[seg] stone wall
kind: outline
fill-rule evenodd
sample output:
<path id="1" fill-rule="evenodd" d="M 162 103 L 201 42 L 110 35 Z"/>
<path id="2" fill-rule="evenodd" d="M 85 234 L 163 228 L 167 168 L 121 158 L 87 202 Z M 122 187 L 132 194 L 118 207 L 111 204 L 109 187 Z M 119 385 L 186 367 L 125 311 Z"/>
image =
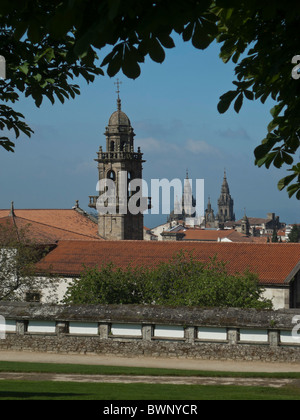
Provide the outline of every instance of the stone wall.
<path id="1" fill-rule="evenodd" d="M 278 311 L 258 310 L 224 309 L 176 308 L 153 306 L 120 305 L 116 306 L 78 306 L 46 305 L 27 303 L 0 303 L 0 314 L 6 322 L 5 338 L 0 340 L 0 350 L 12 350 L 44 352 L 110 354 L 129 357 L 139 357 L 143 356 L 227 360 L 248 360 L 300 362 L 300 338 L 297 326 L 300 322 L 295 317 L 300 314 L 300 310 L 282 310 Z"/>

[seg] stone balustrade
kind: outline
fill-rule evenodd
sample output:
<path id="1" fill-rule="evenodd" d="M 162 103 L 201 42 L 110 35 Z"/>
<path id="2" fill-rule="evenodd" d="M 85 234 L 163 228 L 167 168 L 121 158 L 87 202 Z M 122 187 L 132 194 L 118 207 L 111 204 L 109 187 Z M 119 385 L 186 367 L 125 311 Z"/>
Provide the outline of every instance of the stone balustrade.
<path id="1" fill-rule="evenodd" d="M 300 335 L 298 335 L 298 322 L 299 310 L 281 310 L 283 311 L 229 309 L 177 308 L 154 306 L 120 305 L 74 306 L 31 304 L 33 303 L 0 303 L 0 314 L 5 321 L 5 338 L 0 339 L 0 350 L 14 350 L 40 352 L 111 354 L 128 357 L 167 357 L 226 360 L 248 360 L 300 362 Z"/>

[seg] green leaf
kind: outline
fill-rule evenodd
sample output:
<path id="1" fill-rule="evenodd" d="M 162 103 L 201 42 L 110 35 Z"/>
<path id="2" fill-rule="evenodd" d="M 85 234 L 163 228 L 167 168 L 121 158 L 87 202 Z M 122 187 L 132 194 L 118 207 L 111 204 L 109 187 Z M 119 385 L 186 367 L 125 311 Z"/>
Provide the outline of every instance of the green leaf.
<path id="1" fill-rule="evenodd" d="M 254 94 L 253 92 L 248 90 L 244 90 L 244 93 L 247 99 L 250 100 L 254 100 Z"/>
<path id="2" fill-rule="evenodd" d="M 232 102 L 238 94 L 238 91 L 228 91 L 227 93 L 223 94 L 220 98 L 220 100 L 217 107 L 219 112 L 221 114 L 226 112 L 229 108 Z"/>
<path id="3" fill-rule="evenodd" d="M 0 137 L 0 147 L 3 147 L 6 151 L 15 153 L 14 152 L 14 150 L 15 144 L 12 142 L 6 137 Z"/>
<path id="4" fill-rule="evenodd" d="M 36 94 L 32 97 L 34 97 L 36 106 L 39 107 L 40 107 L 41 104 L 43 100 L 43 96 L 40 92 L 39 94 Z"/>
<path id="5" fill-rule="evenodd" d="M 116 51 L 114 50 L 110 52 L 103 60 L 101 64 L 101 67 L 106 65 L 110 63 L 110 62 L 114 57 L 116 53 Z"/>
<path id="6" fill-rule="evenodd" d="M 92 29 L 86 31 L 83 36 L 80 37 L 76 42 L 74 46 L 74 53 L 79 57 L 81 57 L 85 55 L 88 51 L 93 40 L 94 36 Z"/>
<path id="7" fill-rule="evenodd" d="M 278 189 L 281 191 L 287 186 L 296 178 L 297 174 L 292 174 L 294 175 L 290 175 L 286 177 L 285 177 L 278 182 Z"/>
<path id="8" fill-rule="evenodd" d="M 129 51 L 125 56 L 122 65 L 122 70 L 125 75 L 130 78 L 135 79 L 140 76 L 141 71 L 139 65 L 136 60 L 133 56 Z"/>
<path id="9" fill-rule="evenodd" d="M 107 74 L 111 77 L 113 77 L 120 71 L 122 64 L 122 55 L 121 51 L 118 51 L 114 56 L 109 63 L 107 70 Z"/>
<path id="10" fill-rule="evenodd" d="M 192 43 L 195 48 L 203 50 L 207 48 L 210 44 L 212 42 L 212 38 L 208 35 L 202 24 L 198 21 L 199 22 L 196 22 L 194 33 L 192 39 Z"/>
<path id="11" fill-rule="evenodd" d="M 28 74 L 29 70 L 29 63 L 27 62 L 23 63 L 19 68 L 19 70 L 25 74 L 26 75 Z"/>
<path id="12" fill-rule="evenodd" d="M 284 161 L 281 154 L 278 151 L 277 153 L 273 163 L 275 167 L 279 169 L 280 167 L 281 169 L 283 162 L 284 164 Z"/>
<path id="13" fill-rule="evenodd" d="M 295 194 L 296 194 L 296 198 L 299 199 L 300 199 L 300 183 L 296 183 L 298 184 L 294 184 L 288 187 L 287 190 L 289 197 L 290 198 Z"/>
<path id="14" fill-rule="evenodd" d="M 292 156 L 286 152 L 283 151 L 282 153 L 282 157 L 284 162 L 289 165 L 293 164 L 294 160 Z"/>
<path id="15" fill-rule="evenodd" d="M 189 41 L 192 37 L 194 30 L 195 23 L 189 23 L 185 28 L 182 33 L 182 37 L 185 42 Z"/>
<path id="16" fill-rule="evenodd" d="M 278 137 L 269 135 L 263 140 L 262 144 L 255 148 L 254 153 L 255 156 L 257 160 L 261 159 L 266 156 L 278 141 Z"/>
<path id="17" fill-rule="evenodd" d="M 240 93 L 238 97 L 235 102 L 234 107 L 235 110 L 238 114 L 242 106 L 243 102 L 243 93 Z"/>
<path id="18" fill-rule="evenodd" d="M 268 169 L 277 155 L 277 152 L 271 152 L 273 153 L 266 154 L 263 158 L 259 159 L 256 160 L 255 164 L 259 167 L 265 165 L 267 169 Z"/>
<path id="19" fill-rule="evenodd" d="M 171 35 L 165 34 L 161 34 L 158 36 L 159 40 L 164 47 L 170 49 L 175 47 L 175 45 L 174 40 L 169 36 Z"/>
<path id="20" fill-rule="evenodd" d="M 270 111 L 271 114 L 273 118 L 277 117 L 280 113 L 282 110 L 284 106 L 284 103 L 280 103 L 280 104 L 274 106 Z"/>
<path id="21" fill-rule="evenodd" d="M 154 38 L 154 37 L 149 40 L 148 49 L 149 54 L 152 60 L 158 63 L 162 63 L 164 61 L 165 57 L 165 52 L 157 38 Z"/>

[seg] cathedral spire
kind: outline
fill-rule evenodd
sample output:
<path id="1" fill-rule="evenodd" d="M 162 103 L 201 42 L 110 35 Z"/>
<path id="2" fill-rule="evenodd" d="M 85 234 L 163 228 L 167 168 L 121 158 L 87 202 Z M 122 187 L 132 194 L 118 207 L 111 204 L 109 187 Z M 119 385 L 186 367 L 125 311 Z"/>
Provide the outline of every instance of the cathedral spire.
<path id="1" fill-rule="evenodd" d="M 227 178 L 226 170 L 224 168 L 224 174 L 222 186 L 222 193 L 225 194 L 229 194 L 230 192 L 228 183 Z"/>
<path id="2" fill-rule="evenodd" d="M 224 176 L 222 185 L 221 189 L 221 193 L 220 197 L 218 201 L 218 217 L 219 221 L 223 223 L 227 221 L 234 221 L 235 217 L 233 208 L 234 202 L 230 194 L 229 186 L 228 184 L 226 170 L 224 170 Z"/>

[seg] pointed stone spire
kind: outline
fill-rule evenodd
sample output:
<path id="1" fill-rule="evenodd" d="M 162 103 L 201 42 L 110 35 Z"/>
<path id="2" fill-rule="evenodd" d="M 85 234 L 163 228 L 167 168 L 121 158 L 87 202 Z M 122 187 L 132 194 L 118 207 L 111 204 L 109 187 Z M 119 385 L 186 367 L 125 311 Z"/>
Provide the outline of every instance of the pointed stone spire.
<path id="1" fill-rule="evenodd" d="M 224 193 L 228 194 L 230 192 L 229 190 L 229 186 L 228 184 L 226 171 L 224 168 L 224 174 L 222 188 L 222 193 Z"/>
<path id="2" fill-rule="evenodd" d="M 221 193 L 220 197 L 218 201 L 218 218 L 220 222 L 233 221 L 235 221 L 235 217 L 233 208 L 234 202 L 230 194 L 229 186 L 227 181 L 227 177 L 226 170 L 224 170 L 224 174 L 223 181 L 221 189 Z"/>
<path id="3" fill-rule="evenodd" d="M 208 199 L 208 203 L 207 207 L 208 211 L 211 211 L 211 200 L 209 195 Z"/>
<path id="4" fill-rule="evenodd" d="M 196 203 L 192 193 L 192 185 L 190 180 L 189 177 L 188 169 L 187 168 L 186 174 L 186 178 L 184 181 L 183 202 L 183 213 L 185 217 L 186 218 L 190 218 L 195 217 L 195 209 Z"/>

